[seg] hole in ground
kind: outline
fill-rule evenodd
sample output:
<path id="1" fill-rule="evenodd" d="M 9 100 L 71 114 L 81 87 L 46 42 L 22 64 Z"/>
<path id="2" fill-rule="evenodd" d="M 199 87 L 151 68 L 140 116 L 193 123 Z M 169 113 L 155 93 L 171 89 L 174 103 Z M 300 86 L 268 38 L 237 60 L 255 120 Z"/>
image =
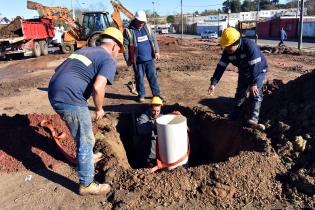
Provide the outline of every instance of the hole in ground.
<path id="1" fill-rule="evenodd" d="M 163 113 L 170 113 L 175 110 L 180 111 L 183 115 L 187 117 L 189 130 L 190 148 L 189 166 L 196 166 L 204 164 L 214 163 L 224 161 L 231 157 L 238 155 L 242 151 L 253 151 L 262 152 L 266 147 L 266 143 L 257 136 L 257 132 L 250 128 L 242 127 L 239 123 L 230 121 L 226 119 L 217 116 L 212 113 L 199 109 L 201 108 L 196 107 L 192 109 L 177 105 L 163 106 Z M 124 146 L 130 166 L 135 169 L 145 167 L 145 161 L 150 149 L 150 145 L 143 139 L 140 136 L 136 135 L 136 118 L 142 113 L 121 113 L 118 118 L 117 130 L 120 135 L 121 140 Z"/>

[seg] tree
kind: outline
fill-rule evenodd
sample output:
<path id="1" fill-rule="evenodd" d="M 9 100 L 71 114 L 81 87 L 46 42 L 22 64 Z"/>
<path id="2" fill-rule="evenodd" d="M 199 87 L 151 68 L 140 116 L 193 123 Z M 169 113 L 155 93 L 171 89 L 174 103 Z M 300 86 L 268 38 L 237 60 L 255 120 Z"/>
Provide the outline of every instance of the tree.
<path id="1" fill-rule="evenodd" d="M 284 8 L 297 8 L 298 4 L 298 1 L 296 0 L 290 0 L 292 1 L 288 1 L 284 6 Z"/>
<path id="2" fill-rule="evenodd" d="M 203 16 L 212 15 L 217 15 L 218 13 L 218 11 L 216 10 L 205 10 L 199 14 Z"/>
<path id="3" fill-rule="evenodd" d="M 305 8 L 307 8 L 307 11 L 308 15 L 315 15 L 315 0 L 307 0 L 305 3 Z"/>
<path id="4" fill-rule="evenodd" d="M 277 9 L 275 5 L 274 6 L 270 0 L 260 0 L 260 10 L 266 10 Z"/>
<path id="5" fill-rule="evenodd" d="M 228 13 L 228 11 L 230 8 L 230 2 L 231 1 L 227 0 L 223 2 L 223 6 L 222 9 L 224 13 Z"/>
<path id="6" fill-rule="evenodd" d="M 256 9 L 256 5 L 254 1 L 248 0 L 244 0 L 241 6 L 242 13 L 243 12 L 255 11 Z"/>
<path id="7" fill-rule="evenodd" d="M 172 23 L 172 25 L 175 21 L 175 17 L 173 15 L 169 15 L 168 17 L 167 15 L 167 23 Z"/>
<path id="8" fill-rule="evenodd" d="M 241 5 L 240 0 L 227 0 L 223 2 L 223 6 L 222 10 L 226 13 L 228 13 L 229 9 L 230 9 L 232 13 L 236 13 L 241 12 Z"/>
<path id="9" fill-rule="evenodd" d="M 149 19 L 150 18 L 154 17 L 152 18 L 156 17 L 160 17 L 160 16 L 155 10 L 153 14 L 150 10 L 145 10 L 146 15 Z"/>
<path id="10" fill-rule="evenodd" d="M 279 0 L 271 0 L 271 3 L 276 6 L 278 6 L 279 2 Z"/>

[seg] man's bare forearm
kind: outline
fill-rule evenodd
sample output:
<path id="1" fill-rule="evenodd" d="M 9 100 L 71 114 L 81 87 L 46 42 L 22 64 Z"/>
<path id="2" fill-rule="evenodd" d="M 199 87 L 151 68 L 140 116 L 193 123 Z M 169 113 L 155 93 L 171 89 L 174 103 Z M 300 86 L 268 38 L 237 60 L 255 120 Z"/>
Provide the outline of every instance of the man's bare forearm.
<path id="1" fill-rule="evenodd" d="M 105 93 L 105 89 L 103 90 L 94 91 L 93 98 L 94 103 L 96 108 L 96 111 L 102 110 L 103 108 Z"/>

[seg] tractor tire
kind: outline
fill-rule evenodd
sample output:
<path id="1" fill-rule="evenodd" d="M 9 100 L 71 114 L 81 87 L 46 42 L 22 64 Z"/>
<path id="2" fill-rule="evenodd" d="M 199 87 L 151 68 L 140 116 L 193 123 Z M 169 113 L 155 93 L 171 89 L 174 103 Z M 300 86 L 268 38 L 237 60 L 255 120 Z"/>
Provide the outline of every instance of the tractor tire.
<path id="1" fill-rule="evenodd" d="M 65 54 L 70 54 L 74 52 L 74 45 L 69 43 L 63 43 L 60 47 L 62 52 Z"/>
<path id="2" fill-rule="evenodd" d="M 88 42 L 88 46 L 91 47 L 99 46 L 101 45 L 99 37 L 99 34 L 95 34 L 91 36 Z"/>
<path id="3" fill-rule="evenodd" d="M 39 42 L 35 41 L 34 43 L 33 50 L 33 54 L 35 57 L 39 57 L 41 54 L 41 50 Z"/>
<path id="4" fill-rule="evenodd" d="M 40 42 L 39 40 L 39 43 L 41 51 L 41 55 L 45 56 L 48 55 L 48 45 L 46 41 L 45 40 L 41 40 Z"/>

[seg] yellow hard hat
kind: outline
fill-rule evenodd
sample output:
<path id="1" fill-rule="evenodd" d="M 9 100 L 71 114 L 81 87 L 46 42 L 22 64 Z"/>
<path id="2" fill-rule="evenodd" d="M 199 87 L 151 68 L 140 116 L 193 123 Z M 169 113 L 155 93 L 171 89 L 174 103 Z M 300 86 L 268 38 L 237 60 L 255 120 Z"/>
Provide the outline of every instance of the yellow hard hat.
<path id="1" fill-rule="evenodd" d="M 152 98 L 151 105 L 161 105 L 162 107 L 163 103 L 163 102 L 161 98 L 157 96 L 155 96 Z"/>
<path id="2" fill-rule="evenodd" d="M 102 35 L 106 35 L 114 39 L 120 47 L 121 48 L 120 52 L 122 53 L 124 51 L 123 42 L 123 35 L 121 31 L 114 27 L 109 27 L 105 29 L 101 34 Z"/>
<path id="3" fill-rule="evenodd" d="M 224 30 L 222 33 L 220 43 L 222 47 L 227 47 L 231 45 L 237 41 L 238 39 L 239 41 L 240 36 L 240 32 L 236 29 L 232 27 L 229 27 L 225 29 Z"/>

